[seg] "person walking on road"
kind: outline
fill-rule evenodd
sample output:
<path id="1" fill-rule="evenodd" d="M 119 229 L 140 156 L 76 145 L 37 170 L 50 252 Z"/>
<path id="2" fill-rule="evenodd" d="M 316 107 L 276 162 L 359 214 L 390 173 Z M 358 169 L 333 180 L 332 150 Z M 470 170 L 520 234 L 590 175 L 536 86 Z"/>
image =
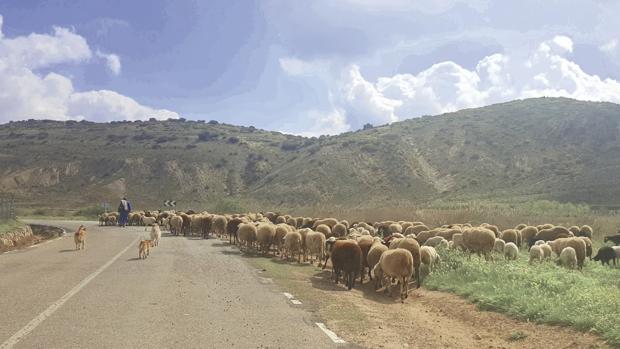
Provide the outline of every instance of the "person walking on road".
<path id="1" fill-rule="evenodd" d="M 125 198 L 127 197 L 123 197 L 118 207 L 119 219 L 119 226 L 124 227 L 127 225 L 128 221 L 128 215 L 131 211 L 131 206 L 130 202 Z"/>

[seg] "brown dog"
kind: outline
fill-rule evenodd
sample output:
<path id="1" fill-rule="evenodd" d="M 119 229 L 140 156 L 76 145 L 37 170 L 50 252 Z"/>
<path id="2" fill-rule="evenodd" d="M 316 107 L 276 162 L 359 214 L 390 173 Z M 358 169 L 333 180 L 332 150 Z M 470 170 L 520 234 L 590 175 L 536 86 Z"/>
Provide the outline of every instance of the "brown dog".
<path id="1" fill-rule="evenodd" d="M 152 240 L 141 240 L 139 244 L 139 259 L 146 259 L 148 256 L 150 252 L 150 248 L 152 244 Z"/>
<path id="2" fill-rule="evenodd" d="M 82 224 L 78 229 L 74 235 L 74 241 L 76 246 L 76 250 L 80 250 L 85 248 L 86 229 Z"/>

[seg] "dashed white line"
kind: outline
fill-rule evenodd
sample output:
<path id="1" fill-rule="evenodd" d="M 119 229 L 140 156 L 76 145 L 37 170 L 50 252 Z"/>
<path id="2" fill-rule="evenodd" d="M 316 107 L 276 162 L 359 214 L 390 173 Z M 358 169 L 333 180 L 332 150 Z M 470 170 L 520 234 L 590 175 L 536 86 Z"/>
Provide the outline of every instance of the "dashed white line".
<path id="1" fill-rule="evenodd" d="M 332 331 L 327 328 L 324 323 L 318 323 L 317 321 L 316 325 L 335 343 L 340 343 L 338 344 L 346 343 L 346 341 L 345 341 L 339 337 Z"/>
<path id="2" fill-rule="evenodd" d="M 294 299 L 294 296 L 292 294 L 285 292 L 283 294 L 286 298 L 290 299 Z"/>
<path id="3" fill-rule="evenodd" d="M 49 317 L 63 305 L 96 277 L 111 265 L 140 239 L 140 237 L 138 237 L 125 248 L 97 270 L 88 276 L 45 310 L 37 316 L 7 340 L 0 345 L 0 349 L 10 349 L 32 331 L 45 320 Z"/>
<path id="4" fill-rule="evenodd" d="M 302 302 L 296 299 L 291 299 L 291 303 L 295 305 L 301 305 L 302 303 Z"/>

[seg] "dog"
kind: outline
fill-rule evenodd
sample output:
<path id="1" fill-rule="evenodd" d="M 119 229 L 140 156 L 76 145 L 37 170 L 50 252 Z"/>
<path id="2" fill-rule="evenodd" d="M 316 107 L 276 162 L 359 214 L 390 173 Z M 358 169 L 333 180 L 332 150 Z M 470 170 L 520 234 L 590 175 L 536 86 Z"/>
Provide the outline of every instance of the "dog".
<path id="1" fill-rule="evenodd" d="M 158 245 L 159 241 L 161 237 L 161 231 L 159 225 L 156 223 L 154 223 L 151 229 L 150 236 L 152 243 L 153 247 L 159 246 Z"/>
<path id="2" fill-rule="evenodd" d="M 78 229 L 74 235 L 74 241 L 76 246 L 76 250 L 80 250 L 85 249 L 86 229 L 82 224 Z"/>
<path id="3" fill-rule="evenodd" d="M 139 244 L 139 259 L 145 259 L 149 256 L 150 250 L 150 248 L 152 244 L 152 240 L 141 240 Z"/>

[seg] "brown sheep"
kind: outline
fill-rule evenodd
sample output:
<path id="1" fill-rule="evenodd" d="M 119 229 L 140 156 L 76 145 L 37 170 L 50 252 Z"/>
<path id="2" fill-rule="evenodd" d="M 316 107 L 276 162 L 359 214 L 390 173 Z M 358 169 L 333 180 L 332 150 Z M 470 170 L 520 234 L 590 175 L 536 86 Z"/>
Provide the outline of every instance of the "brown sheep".
<path id="1" fill-rule="evenodd" d="M 365 235 L 360 237 L 357 241 L 360 248 L 362 252 L 362 265 L 360 275 L 360 282 L 363 283 L 366 270 L 369 267 L 367 259 L 368 254 L 371 247 L 375 241 L 370 235 Z M 370 274 L 370 269 L 368 269 L 368 273 Z"/>
<path id="2" fill-rule="evenodd" d="M 324 234 L 326 238 L 329 238 L 333 236 L 331 229 L 328 225 L 322 224 L 316 226 L 315 230 Z"/>
<path id="3" fill-rule="evenodd" d="M 416 235 L 416 239 L 420 245 L 422 245 L 430 238 L 435 236 L 436 232 L 430 231 L 421 231 Z"/>
<path id="4" fill-rule="evenodd" d="M 458 249 L 465 250 L 466 248 L 463 239 L 463 233 L 457 233 L 452 236 L 453 247 L 454 249 Z"/>
<path id="5" fill-rule="evenodd" d="M 422 224 L 420 225 L 415 225 L 416 222 L 414 222 L 414 224 L 412 227 L 412 229 L 408 230 L 406 235 L 409 234 L 418 234 L 421 232 L 430 230 L 427 226 Z"/>
<path id="6" fill-rule="evenodd" d="M 592 239 L 593 235 L 593 228 L 588 225 L 583 225 L 580 229 L 579 233 L 574 235 L 577 236 L 584 236 L 589 238 Z"/>
<path id="7" fill-rule="evenodd" d="M 212 231 L 219 237 L 223 236 L 226 232 L 227 221 L 226 217 L 220 215 L 213 217 L 212 226 Z"/>
<path id="8" fill-rule="evenodd" d="M 284 238 L 289 231 L 291 231 L 290 226 L 285 224 L 277 224 L 275 228 L 275 233 L 274 242 L 276 249 L 277 252 L 281 254 L 282 252 L 282 247 L 284 243 Z"/>
<path id="9" fill-rule="evenodd" d="M 386 251 L 381 255 L 380 260 L 374 268 L 375 277 L 383 282 L 387 281 L 387 285 L 376 291 L 380 292 L 387 287 L 390 295 L 392 295 L 392 278 L 397 279 L 400 284 L 400 293 L 401 303 L 404 303 L 404 299 L 408 297 L 408 286 L 414 267 L 414 262 L 412 254 L 406 249 L 399 248 Z"/>
<path id="10" fill-rule="evenodd" d="M 461 233 L 462 233 L 462 230 L 460 229 L 451 228 L 449 229 L 445 229 L 437 233 L 436 236 L 438 236 L 442 237 L 447 240 L 450 241 L 452 240 L 454 234 Z"/>
<path id="11" fill-rule="evenodd" d="M 401 239 L 394 239 L 398 241 L 398 242 L 394 244 L 390 244 L 390 249 L 403 248 L 408 250 L 412 254 L 414 266 L 414 276 L 417 282 L 417 288 L 421 287 L 420 267 L 421 263 L 420 245 L 416 239 L 406 238 Z"/>
<path id="12" fill-rule="evenodd" d="M 347 233 L 347 229 L 345 225 L 338 223 L 334 225 L 331 230 L 332 236 L 339 237 L 344 237 Z"/>
<path id="13" fill-rule="evenodd" d="M 537 234 L 538 234 L 538 230 L 536 227 L 532 226 L 526 226 L 520 230 L 522 245 L 523 243 L 527 244 L 530 240 L 532 238 Z"/>
<path id="14" fill-rule="evenodd" d="M 580 227 L 576 226 L 572 226 L 567 229 L 574 234 L 575 236 L 579 236 L 578 235 L 580 231 Z"/>
<path id="15" fill-rule="evenodd" d="M 317 227 L 322 224 L 326 225 L 332 229 L 337 223 L 338 225 L 338 220 L 334 218 L 327 218 L 323 219 L 320 219 L 315 221 L 312 227 L 312 228 L 316 230 Z"/>
<path id="16" fill-rule="evenodd" d="M 572 233 L 565 228 L 566 227 L 557 226 L 550 229 L 544 229 L 540 230 L 537 234 L 528 241 L 528 246 L 530 247 L 534 245 L 536 241 L 540 240 L 547 241 L 551 241 L 555 240 L 559 238 L 564 238 L 571 237 Z"/>
<path id="17" fill-rule="evenodd" d="M 476 254 L 480 255 L 484 255 L 487 260 L 491 252 L 492 252 L 495 242 L 496 237 L 493 231 L 489 229 L 481 227 L 476 227 L 467 229 L 463 233 L 463 243 L 467 251 L 478 253 Z"/>
<path id="18" fill-rule="evenodd" d="M 527 225 L 522 223 L 518 225 L 514 228 L 517 230 L 521 230 L 527 227 Z"/>
<path id="19" fill-rule="evenodd" d="M 296 253 L 298 257 L 298 263 L 301 263 L 302 253 L 302 238 L 301 234 L 297 231 L 290 231 L 285 235 L 284 240 L 284 251 L 282 254 L 282 258 L 289 259 L 289 257 L 295 257 Z"/>
<path id="20" fill-rule="evenodd" d="M 563 249 L 567 247 L 571 247 L 575 250 L 577 258 L 577 264 L 580 270 L 582 268 L 585 260 L 586 252 L 586 242 L 580 238 L 576 237 L 569 237 L 567 238 L 559 238 L 548 242 L 552 249 L 555 254 L 559 256 Z"/>
<path id="21" fill-rule="evenodd" d="M 374 242 L 369 251 L 367 256 L 368 274 L 370 279 L 372 280 L 371 271 L 379 261 L 381 254 L 389 248 L 383 244 L 379 241 L 380 242 Z M 375 289 L 377 289 L 379 285 L 378 282 L 381 280 L 375 280 Z"/>
<path id="22" fill-rule="evenodd" d="M 520 241 L 518 233 L 518 231 L 514 229 L 508 229 L 506 230 L 505 230 L 501 233 L 500 238 L 506 243 L 512 242 L 513 243 L 518 246 L 520 245 Z"/>
<path id="23" fill-rule="evenodd" d="M 257 228 L 254 224 L 246 223 L 242 223 L 238 226 L 237 233 L 241 250 L 245 246 L 246 251 L 249 251 L 251 249 L 252 245 L 257 239 Z"/>
<path id="24" fill-rule="evenodd" d="M 229 236 L 229 243 L 232 244 L 236 244 L 238 241 L 238 237 L 237 232 L 239 225 L 244 221 L 240 218 L 232 218 L 228 223 L 226 229 Z"/>
<path id="25" fill-rule="evenodd" d="M 335 282 L 337 284 L 342 272 L 344 272 L 347 287 L 349 291 L 354 287 L 355 279 L 361 268 L 361 260 L 362 252 L 356 241 L 352 240 L 335 240 L 331 249 L 331 254 L 330 258 L 332 262 L 332 267 L 335 274 Z M 326 267 L 327 259 L 326 260 L 323 269 Z"/>
<path id="26" fill-rule="evenodd" d="M 588 257 L 591 261 L 593 252 L 592 249 L 592 242 L 590 238 L 583 236 L 579 236 L 578 238 L 582 239 L 586 244 L 586 257 Z"/>
<path id="27" fill-rule="evenodd" d="M 323 258 L 326 238 L 322 233 L 309 230 L 305 237 L 305 245 L 307 246 L 310 262 L 313 265 L 313 261 L 312 257 L 315 256 L 319 266 Z"/>
<path id="28" fill-rule="evenodd" d="M 257 228 L 257 241 L 261 250 L 263 254 L 268 254 L 270 249 L 271 244 L 272 244 L 276 234 L 276 229 L 274 225 L 270 223 L 260 223 Z"/>

